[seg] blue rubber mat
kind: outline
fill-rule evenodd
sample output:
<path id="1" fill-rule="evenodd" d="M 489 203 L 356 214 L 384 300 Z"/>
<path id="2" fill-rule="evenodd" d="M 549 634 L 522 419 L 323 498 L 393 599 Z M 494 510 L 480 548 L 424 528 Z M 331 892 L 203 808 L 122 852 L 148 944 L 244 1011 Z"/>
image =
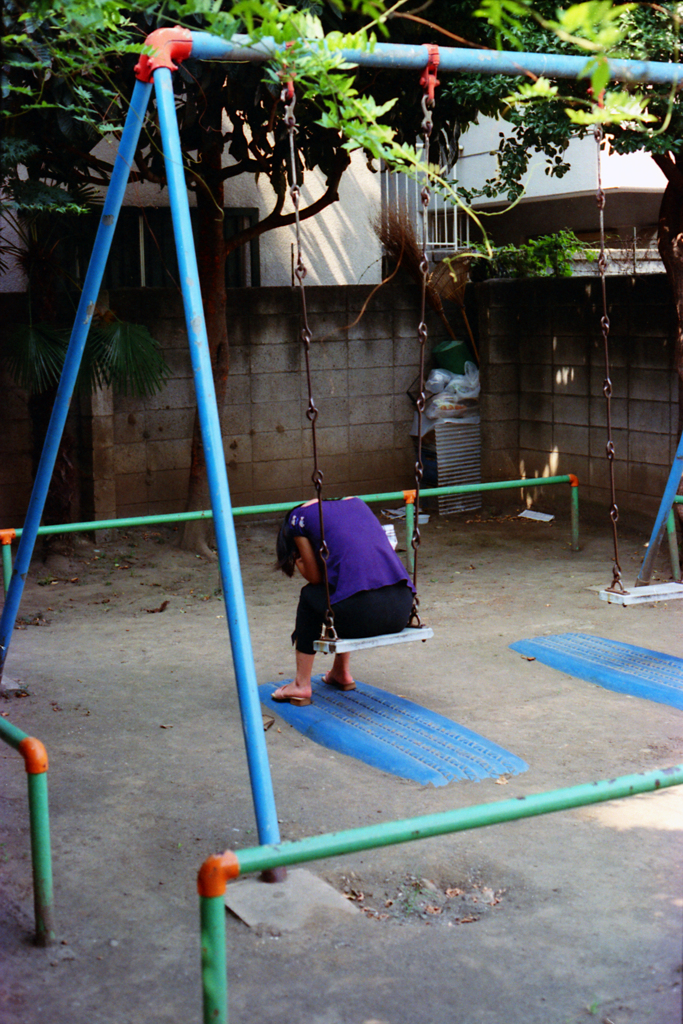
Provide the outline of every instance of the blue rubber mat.
<path id="1" fill-rule="evenodd" d="M 260 702 L 299 732 L 323 746 L 355 758 L 382 771 L 424 784 L 443 785 L 455 779 L 479 780 L 504 774 L 519 774 L 529 767 L 524 761 L 495 744 L 450 720 L 403 698 L 359 682 L 355 691 L 341 692 L 323 683 L 320 675 L 313 679 L 313 704 L 302 708 L 272 701 L 270 695 L 281 683 L 269 683 L 259 686 Z"/>
<path id="2" fill-rule="evenodd" d="M 518 641 L 510 645 L 511 649 L 578 678 L 598 684 L 608 689 L 683 709 L 683 659 L 651 650 L 589 635 L 568 633 Z"/>

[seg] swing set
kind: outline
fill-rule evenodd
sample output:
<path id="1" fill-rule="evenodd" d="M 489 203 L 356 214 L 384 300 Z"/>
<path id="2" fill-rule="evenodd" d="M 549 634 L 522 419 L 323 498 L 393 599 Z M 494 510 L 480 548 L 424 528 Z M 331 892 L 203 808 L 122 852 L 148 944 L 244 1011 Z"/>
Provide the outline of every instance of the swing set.
<path id="1" fill-rule="evenodd" d="M 266 62 L 284 48 L 270 39 L 251 46 L 248 37 L 236 35 L 229 42 L 203 32 L 171 28 L 154 31 L 146 40 L 146 50 L 135 67 L 136 81 L 120 142 L 64 364 L 0 622 L 0 670 L 4 666 L 45 503 L 47 493 L 119 213 L 153 88 L 163 148 L 192 368 L 206 465 L 218 557 L 259 840 L 262 845 L 281 842 L 264 734 L 219 421 L 198 274 L 173 91 L 173 73 L 184 59 Z M 577 78 L 586 66 L 582 56 L 457 49 L 379 43 L 369 50 L 343 50 L 339 56 L 349 65 L 419 72 L 425 90 L 423 131 L 428 142 L 437 62 L 443 72 L 521 75 L 528 72 L 553 78 Z M 671 84 L 680 81 L 680 65 L 654 62 L 611 60 L 607 62 L 611 79 Z M 332 652 L 353 649 L 343 645 L 369 646 L 427 638 L 432 632 L 420 622 L 416 602 L 409 627 L 400 635 L 348 642 L 337 638 L 330 613 L 319 649 Z M 301 289 L 309 395 L 308 417 L 314 432 L 317 412 L 311 398 L 309 352 L 311 337 L 305 315 L 304 275 L 297 212 L 297 276 Z M 421 321 L 419 326 L 421 391 L 417 412 L 424 409 L 425 295 L 427 268 L 423 242 L 423 279 Z M 286 86 L 291 146 L 295 129 L 292 93 Z M 422 476 L 421 451 L 418 446 L 416 469 L 416 500 Z M 314 484 L 320 501 L 322 481 L 315 454 Z M 419 544 L 419 518 L 416 513 L 412 545 L 415 555 Z M 297 205 L 299 189 L 292 175 L 292 199 Z M 423 212 L 429 201 L 428 182 L 423 190 Z M 683 441 L 678 455 L 683 460 Z"/>

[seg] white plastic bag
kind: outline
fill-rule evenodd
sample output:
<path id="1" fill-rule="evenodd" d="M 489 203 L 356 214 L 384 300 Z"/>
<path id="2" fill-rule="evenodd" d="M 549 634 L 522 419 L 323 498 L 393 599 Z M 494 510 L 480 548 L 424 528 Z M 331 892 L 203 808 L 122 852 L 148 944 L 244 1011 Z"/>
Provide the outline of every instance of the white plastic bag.
<path id="1" fill-rule="evenodd" d="M 437 368 L 431 371 L 425 383 L 425 389 L 432 394 L 437 394 L 443 392 L 456 375 L 450 371 L 445 369 Z"/>
<path id="2" fill-rule="evenodd" d="M 480 388 L 479 371 L 475 364 L 469 361 L 465 363 L 465 373 L 462 375 L 451 375 L 452 379 L 447 384 L 444 390 L 446 393 L 454 395 L 464 399 L 477 399 L 480 393 Z"/>

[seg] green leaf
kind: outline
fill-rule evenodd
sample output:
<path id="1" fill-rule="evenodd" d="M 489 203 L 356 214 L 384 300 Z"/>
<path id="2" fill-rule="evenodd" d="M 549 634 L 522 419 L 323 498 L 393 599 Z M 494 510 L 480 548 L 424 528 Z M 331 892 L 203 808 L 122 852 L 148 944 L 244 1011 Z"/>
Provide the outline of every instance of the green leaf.
<path id="1" fill-rule="evenodd" d="M 170 375 L 170 370 L 157 343 L 145 326 L 119 321 L 109 324 L 94 324 L 89 332 L 79 384 L 89 389 L 109 384 L 119 393 L 144 397 L 159 393 Z"/>
<path id="2" fill-rule="evenodd" d="M 19 325 L 8 333 L 3 350 L 3 359 L 7 368 L 15 383 L 32 394 L 41 393 L 58 384 L 68 343 L 68 332 L 45 324 L 37 325 Z"/>

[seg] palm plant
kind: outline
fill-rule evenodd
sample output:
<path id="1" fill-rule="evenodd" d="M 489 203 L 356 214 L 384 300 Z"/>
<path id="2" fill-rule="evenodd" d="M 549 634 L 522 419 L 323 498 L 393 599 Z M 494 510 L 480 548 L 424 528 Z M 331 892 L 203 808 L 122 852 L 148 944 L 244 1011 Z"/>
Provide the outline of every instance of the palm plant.
<path id="1" fill-rule="evenodd" d="M 0 269 L 5 273 L 11 261 L 22 270 L 27 282 L 29 322 L 15 326 L 6 333 L 0 356 L 13 381 L 28 393 L 33 429 L 34 467 L 38 459 L 69 342 L 71 328 L 62 326 L 63 289 L 59 284 L 69 283 L 77 289 L 79 285 L 67 271 L 58 252 L 63 233 L 63 217 L 47 216 L 44 208 L 26 212 L 22 215 L 6 204 L 0 212 L 8 228 L 0 250 Z M 105 302 L 103 292 L 89 332 L 77 383 L 80 394 L 89 394 L 100 388 L 111 386 L 115 392 L 143 397 L 153 395 L 162 389 L 170 374 L 170 370 L 156 341 L 145 327 L 118 319 Z M 66 479 L 74 475 L 73 464 L 67 453 L 72 441 L 65 439 L 56 465 L 55 477 Z M 59 523 L 70 517 L 70 486 L 65 495 L 46 510 L 47 516 Z"/>

